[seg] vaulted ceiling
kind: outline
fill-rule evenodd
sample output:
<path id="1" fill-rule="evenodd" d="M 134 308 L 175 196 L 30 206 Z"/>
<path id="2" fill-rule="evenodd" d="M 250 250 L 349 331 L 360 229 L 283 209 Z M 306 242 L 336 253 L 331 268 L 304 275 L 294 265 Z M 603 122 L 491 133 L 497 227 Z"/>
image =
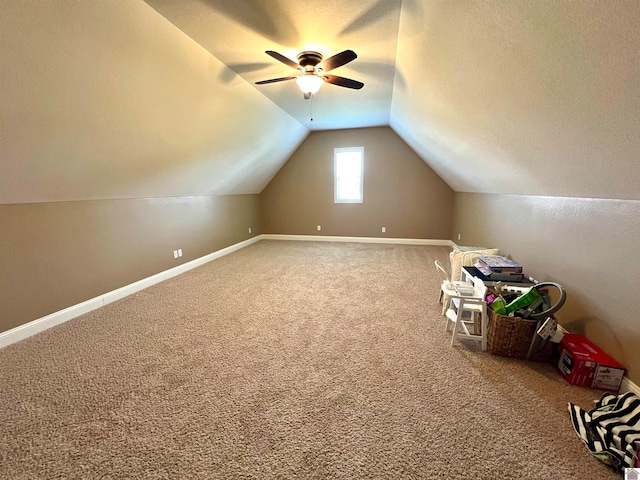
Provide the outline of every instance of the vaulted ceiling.
<path id="1" fill-rule="evenodd" d="M 256 86 L 260 92 L 310 129 L 333 129 L 388 125 L 396 73 L 395 62 L 402 0 L 317 0 L 307 1 L 283 0 L 203 0 L 145 0 L 156 10 L 233 70 L 220 77 L 220 82 L 233 82 L 237 75 L 252 85 L 257 81 L 294 75 L 298 73 L 267 55 L 265 51 L 274 50 L 295 61 L 299 52 L 308 50 L 320 52 L 325 59 L 346 49 L 353 49 L 360 58 L 330 73 L 365 82 L 363 90 L 352 90 L 325 84 L 312 101 L 306 101 L 295 82 L 285 82 Z M 410 0 L 405 5 L 418 5 Z M 314 115 L 310 123 L 310 109 Z"/>
<path id="2" fill-rule="evenodd" d="M 123 2 L 46 2 L 34 1 L 0 3 L 0 61 L 3 102 L 0 108 L 0 203 L 260 192 L 312 130 L 390 125 L 455 191 L 640 200 L 640 3 L 635 0 L 534 1 L 528 0 L 155 0 Z M 255 86 L 256 81 L 296 73 L 263 52 L 274 49 L 293 60 L 300 50 L 317 50 L 327 57 L 347 48 L 356 51 L 359 58 L 331 72 L 366 84 L 360 91 L 324 84 L 312 101 L 305 100 L 294 81 Z"/>

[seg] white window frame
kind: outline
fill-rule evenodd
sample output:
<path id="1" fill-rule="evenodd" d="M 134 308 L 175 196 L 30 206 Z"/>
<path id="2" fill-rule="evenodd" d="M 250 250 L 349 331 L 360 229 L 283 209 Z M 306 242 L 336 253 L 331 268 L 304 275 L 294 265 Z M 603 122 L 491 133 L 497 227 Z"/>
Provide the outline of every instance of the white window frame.
<path id="1" fill-rule="evenodd" d="M 364 147 L 348 147 L 344 148 L 334 148 L 334 203 L 363 203 L 364 168 Z M 338 158 L 338 154 L 346 152 L 359 152 L 360 156 L 359 198 L 355 199 L 340 199 L 338 196 L 338 170 L 337 166 Z"/>

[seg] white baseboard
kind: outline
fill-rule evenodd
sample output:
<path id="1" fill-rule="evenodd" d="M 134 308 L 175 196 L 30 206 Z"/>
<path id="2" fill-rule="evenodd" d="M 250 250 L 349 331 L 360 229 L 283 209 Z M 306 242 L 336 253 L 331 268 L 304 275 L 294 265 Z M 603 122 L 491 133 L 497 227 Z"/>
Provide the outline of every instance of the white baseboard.
<path id="1" fill-rule="evenodd" d="M 640 386 L 639 386 L 630 380 L 625 376 L 623 379 L 621 386 L 621 390 L 620 391 L 621 393 L 632 392 L 639 396 L 640 396 Z"/>
<path id="2" fill-rule="evenodd" d="M 96 297 L 53 313 L 19 326 L 7 331 L 0 333 L 0 349 L 22 340 L 79 316 L 101 307 L 104 305 L 103 301 L 101 297 Z"/>
<path id="3" fill-rule="evenodd" d="M 332 242 L 367 243 L 390 244 L 419 245 L 448 246 L 452 246 L 453 242 L 449 240 L 425 239 L 393 238 L 371 237 L 356 237 L 334 236 L 306 235 L 267 234 L 262 234 L 260 237 L 265 240 L 282 240 L 305 241 Z"/>
<path id="4" fill-rule="evenodd" d="M 456 247 L 457 245 L 454 241 L 448 240 L 418 239 L 396 238 L 368 237 L 349 237 L 337 236 L 303 235 L 271 234 L 262 234 L 259 239 L 270 240 L 316 241 L 323 242 L 339 242 L 362 243 L 396 244 L 415 245 L 422 245 L 445 246 Z M 640 396 L 640 387 L 631 381 L 625 376 L 623 379 L 620 392 L 622 393 L 631 391 Z M 570 332 L 558 324 L 558 328 L 565 334 Z"/>
<path id="5" fill-rule="evenodd" d="M 415 245 L 443 245 L 450 246 L 452 242 L 447 240 L 408 239 L 396 238 L 350 237 L 297 235 L 286 235 L 262 234 L 162 272 L 56 312 L 19 326 L 4 332 L 0 332 L 0 349 L 10 345 L 108 304 L 209 262 L 264 239 L 279 240 L 350 242 L 402 244 Z"/>
<path id="6" fill-rule="evenodd" d="M 138 281 L 120 288 L 24 324 L 4 332 L 0 332 L 0 349 L 10 345 L 120 299 L 221 257 L 248 246 L 261 240 L 283 240 L 362 243 L 449 246 L 455 245 L 453 241 L 447 240 L 392 238 L 297 235 L 269 234 L 261 234 L 246 240 Z M 632 391 L 640 396 L 640 387 L 624 376 L 621 386 L 621 393 Z M 565 329 L 559 326 L 563 330 L 567 333 Z"/>
<path id="7" fill-rule="evenodd" d="M 14 328 L 0 333 L 0 349 L 22 340 L 103 306 L 144 289 L 233 252 L 257 242 L 261 239 L 260 235 L 254 237 L 167 270 L 91 299 L 45 316 Z"/>
<path id="8" fill-rule="evenodd" d="M 249 239 L 188 262 L 133 283 L 107 293 L 101 296 L 105 300 L 104 305 L 120 299 L 165 280 L 173 277 L 233 252 L 257 242 L 261 239 L 259 235 Z"/>

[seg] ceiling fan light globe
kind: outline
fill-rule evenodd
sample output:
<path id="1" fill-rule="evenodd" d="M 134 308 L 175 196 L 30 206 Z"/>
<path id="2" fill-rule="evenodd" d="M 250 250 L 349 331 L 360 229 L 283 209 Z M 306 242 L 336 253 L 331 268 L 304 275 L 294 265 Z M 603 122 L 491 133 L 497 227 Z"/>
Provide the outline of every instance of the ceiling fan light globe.
<path id="1" fill-rule="evenodd" d="M 301 76 L 296 79 L 296 81 L 303 93 L 308 94 L 315 94 L 320 88 L 324 82 L 322 78 L 317 76 L 314 74 L 307 74 Z"/>

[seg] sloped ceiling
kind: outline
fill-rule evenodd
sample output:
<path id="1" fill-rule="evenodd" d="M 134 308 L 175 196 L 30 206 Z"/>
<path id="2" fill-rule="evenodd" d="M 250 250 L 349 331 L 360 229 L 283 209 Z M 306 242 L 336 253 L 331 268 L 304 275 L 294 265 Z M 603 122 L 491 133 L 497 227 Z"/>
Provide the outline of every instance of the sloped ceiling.
<path id="1" fill-rule="evenodd" d="M 222 82 L 220 78 L 234 74 L 221 62 L 141 1 L 109 2 L 100 0 L 81 2 L 34 2 L 0 2 L 0 60 L 2 101 L 0 107 L 0 203 L 14 203 L 252 193 L 260 192 L 308 134 L 308 129 L 240 78 Z"/>
<path id="2" fill-rule="evenodd" d="M 145 1 L 252 85 L 257 81 L 296 75 L 296 71 L 265 54 L 266 50 L 274 50 L 295 61 L 298 53 L 307 50 L 318 51 L 326 58 L 347 49 L 355 50 L 359 58 L 342 67 L 332 70 L 331 74 L 358 80 L 366 84 L 362 90 L 355 90 L 324 84 L 312 102 L 306 101 L 294 81 L 255 86 L 257 90 L 277 104 L 304 125 L 312 130 L 349 128 L 388 125 L 395 74 L 395 60 L 402 0 L 180 0 L 147 0 Z M 223 83 L 233 77 L 223 77 L 219 79 Z"/>
<path id="3" fill-rule="evenodd" d="M 633 0 L 598 1 L 594 0 L 429 1 L 421 2 L 421 10 L 402 10 L 396 65 L 405 77 L 405 89 L 395 84 L 390 123 L 393 129 L 457 191 L 496 193 L 630 199 L 640 199 L 640 2 Z"/>
<path id="4" fill-rule="evenodd" d="M 3 101 L 0 110 L 0 203 L 260 192 L 311 130 L 390 125 L 455 191 L 631 199 L 640 200 L 640 28 L 640 2 L 633 0 L 598 1 L 464 0 L 157 0 L 122 2 L 46 2 L 34 1 L 0 3 L 0 60 Z M 254 81 L 292 74 L 287 67 L 263 53 L 274 49 L 293 59 L 298 51 L 312 48 L 328 56 L 348 48 L 356 51 L 359 58 L 331 73 L 363 81 L 366 87 L 357 91 L 325 84 L 312 102 L 304 100 L 293 81 L 255 87 Z"/>
<path id="5" fill-rule="evenodd" d="M 633 0 L 598 1 L 464 0 L 235 0 L 148 0 L 146 1 L 250 83 L 291 74 L 287 68 L 264 54 L 265 49 L 277 50 L 295 60 L 298 51 L 315 48 L 328 55 L 348 48 L 356 51 L 360 57 L 335 73 L 364 81 L 365 87 L 360 92 L 324 85 L 315 99 L 313 129 L 359 127 L 388 123 L 454 190 L 468 192 L 640 199 L 640 28 L 640 2 Z M 292 81 L 255 87 L 305 125 L 309 124 L 308 106 Z"/>

